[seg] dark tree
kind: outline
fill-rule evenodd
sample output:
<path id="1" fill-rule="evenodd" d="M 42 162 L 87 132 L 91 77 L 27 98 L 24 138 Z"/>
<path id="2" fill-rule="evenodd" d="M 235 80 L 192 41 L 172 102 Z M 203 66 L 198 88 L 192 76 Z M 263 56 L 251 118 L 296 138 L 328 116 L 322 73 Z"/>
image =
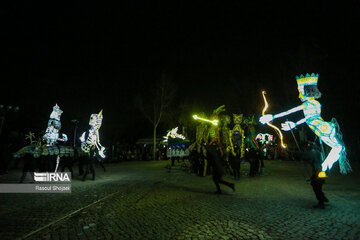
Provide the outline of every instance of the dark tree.
<path id="1" fill-rule="evenodd" d="M 151 86 L 145 87 L 144 91 L 135 98 L 135 104 L 143 114 L 148 121 L 152 124 L 153 128 L 153 159 L 156 160 L 156 139 L 157 129 L 165 114 L 168 108 L 174 99 L 176 90 L 174 85 L 172 81 L 164 73 L 161 78 L 153 84 Z"/>

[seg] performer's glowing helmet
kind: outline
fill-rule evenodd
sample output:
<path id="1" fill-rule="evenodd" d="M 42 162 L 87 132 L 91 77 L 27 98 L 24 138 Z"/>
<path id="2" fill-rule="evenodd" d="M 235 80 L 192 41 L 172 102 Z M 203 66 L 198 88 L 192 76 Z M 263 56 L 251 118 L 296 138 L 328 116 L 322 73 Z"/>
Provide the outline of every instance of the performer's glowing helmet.
<path id="1" fill-rule="evenodd" d="M 318 81 L 319 75 L 319 74 L 312 73 L 311 75 L 307 73 L 304 77 L 304 75 L 296 76 L 298 87 L 299 95 L 299 99 L 301 99 L 301 101 L 306 101 L 307 96 L 306 95 L 304 90 L 304 86 L 309 86 L 311 85 L 316 86 Z"/>

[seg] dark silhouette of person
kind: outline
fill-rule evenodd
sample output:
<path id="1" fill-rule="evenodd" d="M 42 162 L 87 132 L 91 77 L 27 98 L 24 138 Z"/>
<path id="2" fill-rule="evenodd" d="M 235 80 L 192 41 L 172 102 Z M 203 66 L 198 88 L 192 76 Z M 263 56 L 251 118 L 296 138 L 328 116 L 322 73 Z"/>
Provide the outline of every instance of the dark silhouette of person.
<path id="1" fill-rule="evenodd" d="M 61 172 L 65 172 L 66 167 L 67 168 L 71 174 L 72 178 L 73 176 L 73 161 L 74 161 L 73 157 L 67 156 L 66 157 L 62 157 L 60 162 L 61 166 Z"/>
<path id="2" fill-rule="evenodd" d="M 306 145 L 306 152 L 305 159 L 309 162 L 312 167 L 312 175 L 310 178 L 310 184 L 311 184 L 316 197 L 318 201 L 318 204 L 312 207 L 317 208 L 324 209 L 325 206 L 324 203 L 329 201 L 322 190 L 322 187 L 325 182 L 325 175 L 320 174 L 318 173 L 323 173 L 321 163 L 322 165 L 322 158 L 321 153 L 319 147 L 314 144 L 316 143 L 310 142 Z"/>
<path id="3" fill-rule="evenodd" d="M 223 184 L 229 187 L 234 191 L 235 191 L 235 185 L 226 181 L 223 180 L 222 177 L 224 173 L 224 168 L 221 162 L 221 155 L 219 150 L 216 144 L 213 144 L 207 147 L 207 157 L 209 164 L 212 168 L 212 170 L 213 180 L 216 186 L 217 191 L 214 193 L 219 194 L 223 193 L 222 192 L 219 184 Z"/>
<path id="4" fill-rule="evenodd" d="M 240 172 L 241 154 L 240 147 L 236 144 L 233 146 L 235 155 L 231 152 L 229 154 L 229 159 L 231 166 L 231 167 L 233 170 L 234 175 L 234 179 L 237 180 L 240 178 Z"/>
<path id="5" fill-rule="evenodd" d="M 20 178 L 19 183 L 23 183 L 25 179 L 28 172 L 29 172 L 32 178 L 31 182 L 35 181 L 34 180 L 34 173 L 36 164 L 36 160 L 32 154 L 31 153 L 27 153 L 23 156 L 24 164 L 22 171 L 22 174 Z"/>
<path id="6" fill-rule="evenodd" d="M 94 165 L 97 160 L 96 161 L 96 157 L 94 153 L 94 148 L 92 148 L 89 153 L 89 155 L 86 159 L 86 169 L 82 179 L 82 181 L 85 181 L 88 173 L 91 172 L 92 174 L 92 180 L 95 180 L 95 172 Z"/>
<path id="7" fill-rule="evenodd" d="M 249 175 L 251 177 L 252 177 L 259 173 L 259 158 L 260 158 L 258 150 L 253 149 L 255 148 L 250 147 L 249 152 L 247 154 L 247 158 L 250 164 Z"/>
<path id="8" fill-rule="evenodd" d="M 207 160 L 212 169 L 213 180 L 215 184 L 217 189 L 216 194 L 222 194 L 220 184 L 223 184 L 231 188 L 235 192 L 235 184 L 227 182 L 222 179 L 224 172 L 224 168 L 222 164 L 223 151 L 222 146 L 220 135 L 220 130 L 217 124 L 213 125 L 213 123 L 208 130 L 206 137 L 206 143 L 208 143 L 206 146 L 206 154 Z M 225 104 L 216 109 L 211 116 L 211 120 L 215 120 L 219 119 L 219 114 L 224 111 L 225 111 Z"/>

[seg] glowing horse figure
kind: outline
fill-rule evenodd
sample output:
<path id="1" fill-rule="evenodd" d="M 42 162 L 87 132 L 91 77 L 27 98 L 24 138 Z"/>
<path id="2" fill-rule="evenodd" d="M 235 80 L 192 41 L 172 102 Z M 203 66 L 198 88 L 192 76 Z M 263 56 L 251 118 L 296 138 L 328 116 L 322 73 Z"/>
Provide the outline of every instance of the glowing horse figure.
<path id="1" fill-rule="evenodd" d="M 178 138 L 185 140 L 187 138 L 181 134 L 177 133 L 178 129 L 178 127 L 177 127 L 175 128 L 174 128 L 168 132 L 166 136 L 162 137 L 165 139 L 164 142 L 168 142 L 169 138 L 169 137 L 173 139 Z"/>
<path id="2" fill-rule="evenodd" d="M 296 77 L 298 86 L 299 98 L 303 103 L 301 105 L 279 114 L 275 115 L 268 114 L 261 117 L 260 122 L 264 124 L 269 122 L 276 118 L 282 117 L 295 112 L 302 110 L 305 117 L 297 122 L 296 123 L 289 121 L 282 123 L 282 130 L 288 131 L 294 128 L 298 125 L 306 122 L 312 131 L 325 143 L 332 148 L 330 152 L 322 164 L 322 171 L 330 170 L 335 162 L 339 160 L 340 172 L 344 175 L 352 170 L 346 157 L 345 147 L 342 140 L 342 137 L 339 126 L 335 118 L 334 118 L 329 122 L 324 121 L 321 116 L 321 104 L 316 99 L 322 97 L 317 87 L 317 83 L 319 75 L 313 73 L 310 75 L 306 73 L 306 76 L 300 75 L 300 77 Z"/>
<path id="3" fill-rule="evenodd" d="M 102 158 L 106 157 L 104 153 L 105 147 L 103 147 L 100 143 L 99 130 L 101 126 L 103 117 L 102 114 L 102 110 L 97 114 L 91 114 L 89 124 L 91 127 L 88 132 L 88 136 L 85 140 L 86 132 L 83 133 L 80 138 L 81 142 L 81 150 L 87 153 L 90 154 L 91 150 L 95 148 L 97 149 L 99 154 Z"/>

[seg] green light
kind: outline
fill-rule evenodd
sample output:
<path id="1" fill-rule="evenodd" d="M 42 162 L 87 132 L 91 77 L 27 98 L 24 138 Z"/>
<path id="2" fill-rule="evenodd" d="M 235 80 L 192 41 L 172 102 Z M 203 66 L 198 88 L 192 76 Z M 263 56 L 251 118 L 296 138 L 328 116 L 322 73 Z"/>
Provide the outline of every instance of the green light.
<path id="1" fill-rule="evenodd" d="M 217 126 L 218 124 L 218 120 L 210 120 L 198 117 L 197 115 L 193 115 L 193 117 L 195 120 L 199 120 L 197 119 L 204 121 L 212 123 L 212 124 Z"/>

